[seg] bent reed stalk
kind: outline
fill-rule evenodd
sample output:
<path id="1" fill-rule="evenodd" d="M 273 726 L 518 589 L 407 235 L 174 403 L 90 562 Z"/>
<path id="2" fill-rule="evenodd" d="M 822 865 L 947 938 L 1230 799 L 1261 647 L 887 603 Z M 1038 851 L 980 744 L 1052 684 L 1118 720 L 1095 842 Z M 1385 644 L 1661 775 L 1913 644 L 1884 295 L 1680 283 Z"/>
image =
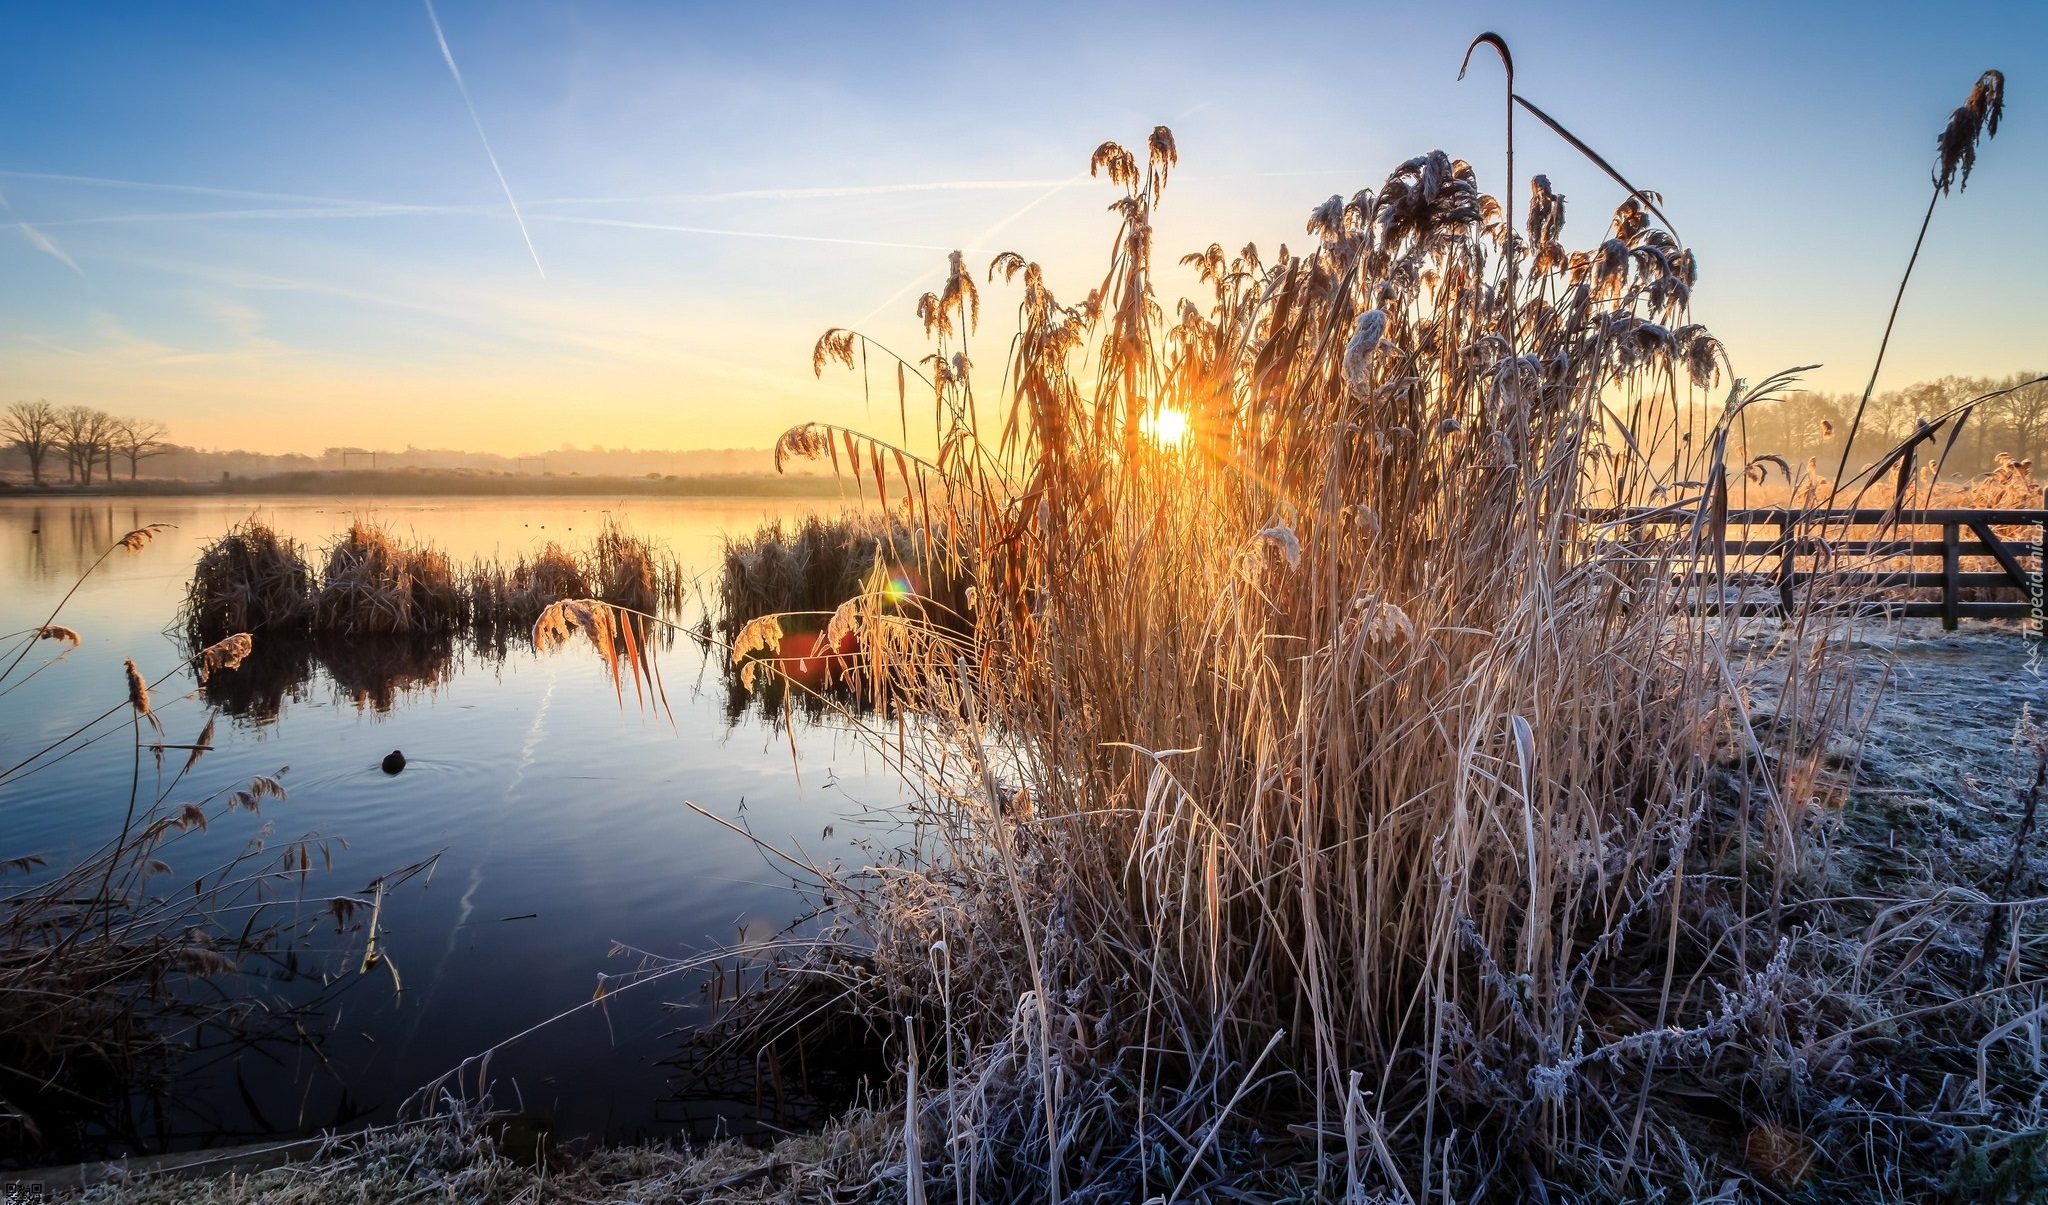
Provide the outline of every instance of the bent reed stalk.
<path id="1" fill-rule="evenodd" d="M 902 370 L 930 387 L 942 435 L 932 458 L 823 422 L 790 430 L 777 456 L 846 457 L 902 498 L 904 520 L 951 533 L 973 584 L 965 633 L 861 600 L 837 618 L 859 634 L 867 684 L 921 714 L 922 742 L 875 734 L 920 788 L 915 842 L 872 879 L 819 872 L 869 976 L 844 988 L 848 1007 L 921 1017 L 921 1171 L 903 1171 L 931 1199 L 1140 1200 L 1250 1176 L 1409 1200 L 1716 1191 L 1723 1167 L 1784 1192 L 1777 1150 L 1824 1151 L 1835 1177 L 1938 1179 L 1942 1168 L 1874 1139 L 1912 1125 L 1858 1105 L 1870 1074 L 1998 1133 L 2025 1128 L 2028 1077 L 2004 1062 L 1972 1103 L 1951 1103 L 1932 1064 L 1887 1057 L 1882 1032 L 1951 1002 L 1901 965 L 1882 990 L 1846 991 L 1815 842 L 1848 784 L 1824 753 L 1852 683 L 1833 619 L 1803 610 L 1767 655 L 1747 655 L 1736 620 L 1689 615 L 1668 586 L 1676 575 L 1722 571 L 1731 424 L 1793 379 L 1723 385 L 1725 353 L 1687 314 L 1696 263 L 1632 196 L 1590 251 L 1563 248 L 1564 199 L 1536 177 L 1524 233 L 1510 231 L 1469 164 L 1436 151 L 1404 162 L 1381 185 L 1315 208 L 1304 253 L 1208 250 L 1185 257 L 1209 293 L 1167 308 L 1154 294 L 1153 219 L 1178 152 L 1162 126 L 1139 155 L 1106 142 L 1090 162 L 1117 190 L 1118 233 L 1102 285 L 1076 305 L 1057 302 L 1039 265 L 1005 253 L 988 274 L 1023 286 L 995 409 L 965 351 L 981 299 L 961 256 L 918 307 L 934 352 Z M 1697 521 L 1665 538 L 1621 540 L 1596 514 L 1681 499 Z M 2015 996 L 1979 999 L 1960 1027 L 1980 1037 L 2014 1017 Z M 815 355 L 853 367 L 880 346 L 833 329 Z M 2009 990 L 2042 982 L 2035 956 Z"/>

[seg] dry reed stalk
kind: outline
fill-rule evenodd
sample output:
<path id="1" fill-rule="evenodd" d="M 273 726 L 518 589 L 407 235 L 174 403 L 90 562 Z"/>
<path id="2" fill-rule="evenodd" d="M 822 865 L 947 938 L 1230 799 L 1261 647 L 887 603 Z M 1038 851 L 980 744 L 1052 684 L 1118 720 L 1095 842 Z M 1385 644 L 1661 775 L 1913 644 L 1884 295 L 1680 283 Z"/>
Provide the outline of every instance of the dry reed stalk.
<path id="1" fill-rule="evenodd" d="M 1851 420 L 1835 476 L 1839 480 L 1845 476 L 1854 443 L 1876 385 L 1902 300 L 1927 234 L 1936 205 L 1956 185 L 1965 189 L 1975 162 L 1980 139 L 1996 136 L 2003 112 L 2004 75 L 1992 69 L 1981 74 L 1963 105 L 1953 111 L 1939 138 L 1929 203 L 1892 305 L 1870 379 Z"/>

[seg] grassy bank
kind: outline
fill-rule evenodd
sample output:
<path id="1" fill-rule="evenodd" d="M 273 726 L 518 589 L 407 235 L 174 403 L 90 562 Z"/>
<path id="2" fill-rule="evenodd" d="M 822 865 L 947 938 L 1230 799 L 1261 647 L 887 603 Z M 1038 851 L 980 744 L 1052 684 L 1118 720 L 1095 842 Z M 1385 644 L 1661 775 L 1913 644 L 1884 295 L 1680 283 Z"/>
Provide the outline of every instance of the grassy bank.
<path id="1" fill-rule="evenodd" d="M 466 1110 L 419 1122 L 338 1138 L 279 1167 L 256 1151 L 214 1163 L 160 1170 L 92 1164 L 38 1175 L 56 1199 L 115 1205 L 247 1205 L 288 1200 L 296 1205 L 392 1205 L 422 1199 L 451 1199 L 478 1205 L 548 1202 L 581 1205 L 627 1201 L 673 1201 L 728 1205 L 876 1199 L 889 1193 L 877 1156 L 900 1142 L 896 1120 L 859 1109 L 819 1133 L 791 1138 L 765 1151 L 727 1142 L 697 1149 L 679 1146 L 621 1147 L 569 1157 L 535 1132 Z"/>

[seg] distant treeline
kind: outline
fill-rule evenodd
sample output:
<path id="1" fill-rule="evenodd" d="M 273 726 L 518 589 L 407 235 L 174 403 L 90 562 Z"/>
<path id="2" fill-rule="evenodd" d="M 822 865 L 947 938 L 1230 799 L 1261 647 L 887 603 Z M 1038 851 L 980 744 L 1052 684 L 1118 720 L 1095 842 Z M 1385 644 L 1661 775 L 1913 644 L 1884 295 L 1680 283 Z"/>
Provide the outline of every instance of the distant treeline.
<path id="1" fill-rule="evenodd" d="M 543 475 L 461 470 L 364 470 L 295 472 L 230 479 L 219 487 L 235 493 L 354 495 L 517 495 L 748 497 L 814 497 L 839 493 L 841 486 L 833 477 L 817 474 L 779 475 L 769 472 L 619 475 L 547 474 Z"/>
<path id="2" fill-rule="evenodd" d="M 1833 476 L 1861 394 L 1798 392 L 1780 401 L 1748 407 L 1738 438 L 1745 442 L 1749 456 L 1775 453 L 1795 462 L 1817 457 L 1825 475 Z M 2001 452 L 2024 462 L 2048 449 L 2048 383 L 2044 381 L 1981 403 L 1969 417 L 1943 468 L 1943 478 L 1978 476 L 1994 469 Z M 1951 376 L 1873 395 L 1857 434 L 1852 471 L 1909 436 L 1922 418 L 1931 420 L 1970 400 L 2015 386 L 2042 374 L 2028 370 L 2002 378 Z"/>
<path id="3" fill-rule="evenodd" d="M 98 480 L 89 489 L 94 494 L 210 495 L 429 496 L 733 497 L 818 498 L 859 492 L 855 483 L 827 475 L 755 473 L 620 476 L 612 475 L 535 475 L 456 470 L 394 470 L 305 471 L 196 480 L 160 478 Z M 0 495 L 11 493 L 67 494 L 81 488 L 58 481 L 39 488 L 24 479 L 0 480 Z"/>
<path id="4" fill-rule="evenodd" d="M 124 479 L 221 484 L 223 477 L 236 484 L 245 479 L 348 471 L 496 474 L 556 482 L 579 477 L 628 478 L 700 478 L 774 474 L 773 453 L 768 449 L 699 449 L 680 451 L 629 449 L 562 449 L 526 458 L 446 449 L 369 450 L 331 447 L 316 455 L 201 449 L 156 439 L 142 453 L 139 475 L 124 446 L 114 449 Z M 25 448 L 0 430 L 0 482 L 30 483 L 35 479 Z M 42 483 L 79 483 L 77 469 L 67 473 L 63 451 L 53 447 L 43 460 Z M 818 466 L 806 463 L 790 465 L 790 474 L 818 475 Z M 99 485 L 110 477 L 102 471 L 87 484 Z M 104 464 L 105 453 L 94 453 L 94 462 Z"/>
<path id="5" fill-rule="evenodd" d="M 86 405 L 54 406 L 45 400 L 15 402 L 0 410 L 0 444 L 17 456 L 34 486 L 52 481 L 58 465 L 64 469 L 64 482 L 91 486 L 97 474 L 102 480 L 113 480 L 117 458 L 125 458 L 129 480 L 137 479 L 141 460 L 158 455 L 166 447 L 162 440 L 168 428 L 154 420 L 115 415 Z"/>

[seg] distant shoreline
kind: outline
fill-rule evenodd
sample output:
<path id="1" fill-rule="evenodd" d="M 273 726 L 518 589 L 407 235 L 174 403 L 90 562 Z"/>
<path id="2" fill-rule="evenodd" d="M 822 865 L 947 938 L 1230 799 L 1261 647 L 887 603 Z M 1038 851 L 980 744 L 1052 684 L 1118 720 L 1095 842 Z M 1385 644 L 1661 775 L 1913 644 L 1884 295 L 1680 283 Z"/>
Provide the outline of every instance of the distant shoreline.
<path id="1" fill-rule="evenodd" d="M 855 496 L 841 479 L 828 475 L 783 476 L 753 473 L 648 477 L 511 474 L 439 470 L 348 470 L 299 472 L 231 478 L 224 481 L 150 480 L 105 482 L 86 487 L 65 484 L 27 485 L 0 482 L 0 498 L 89 498 L 93 497 L 295 495 L 313 496 L 650 497 L 827 498 Z"/>

